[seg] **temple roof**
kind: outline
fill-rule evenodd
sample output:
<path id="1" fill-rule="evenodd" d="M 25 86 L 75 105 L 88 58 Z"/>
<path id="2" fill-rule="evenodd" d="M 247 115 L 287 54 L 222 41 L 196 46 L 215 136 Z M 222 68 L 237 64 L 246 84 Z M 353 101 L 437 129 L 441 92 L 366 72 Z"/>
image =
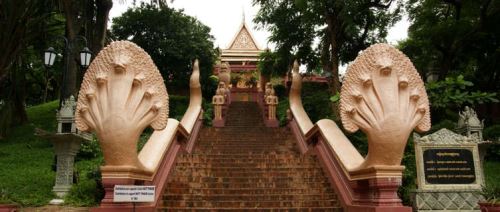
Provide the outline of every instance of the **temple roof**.
<path id="1" fill-rule="evenodd" d="M 259 54 L 264 51 L 260 48 L 245 21 L 244 15 L 239 29 L 231 41 L 226 49 L 222 49 L 221 56 L 221 61 L 228 62 L 251 61 L 258 61 Z"/>
<path id="2" fill-rule="evenodd" d="M 228 46 L 226 50 L 261 50 L 254 38 L 254 37 L 248 27 L 245 20 L 244 15 L 243 16 L 242 21 L 240 25 L 239 30 L 235 35 L 232 40 Z"/>

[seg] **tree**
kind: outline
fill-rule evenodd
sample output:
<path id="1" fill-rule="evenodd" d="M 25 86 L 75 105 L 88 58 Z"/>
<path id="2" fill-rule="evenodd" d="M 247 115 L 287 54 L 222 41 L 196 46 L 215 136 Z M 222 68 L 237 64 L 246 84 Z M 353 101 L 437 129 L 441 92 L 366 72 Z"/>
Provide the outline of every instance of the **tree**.
<path id="1" fill-rule="evenodd" d="M 0 50 L 0 139 L 6 136 L 10 127 L 26 123 L 28 119 L 25 109 L 25 101 L 31 81 L 27 81 L 32 73 L 33 69 L 41 69 L 40 53 L 44 47 L 44 41 L 47 35 L 61 29 L 61 24 L 52 12 L 52 8 L 46 6 L 44 2 L 40 1 L 17 1 L 9 0 L 0 2 L 0 40 L 1 49 Z"/>
<path id="2" fill-rule="evenodd" d="M 112 34 L 117 40 L 129 40 L 141 46 L 151 57 L 159 69 L 169 88 L 180 89 L 187 89 L 192 68 L 192 61 L 197 58 L 200 60 L 200 66 L 202 86 L 207 84 L 208 78 L 211 74 L 215 60 L 216 52 L 213 43 L 214 38 L 209 33 L 211 29 L 194 18 L 186 15 L 179 11 L 165 7 L 157 7 L 143 3 L 139 6 L 128 10 L 120 17 L 113 19 Z"/>
<path id="3" fill-rule="evenodd" d="M 354 59 L 358 52 L 373 43 L 383 41 L 387 33 L 387 28 L 400 19 L 401 1 L 386 0 L 358 1 L 333 0 L 319 1 L 313 1 L 297 0 L 293 1 L 261 0 L 254 0 L 254 4 L 259 4 L 261 7 L 254 21 L 260 24 L 260 27 L 267 28 L 271 33 L 270 41 L 277 43 L 277 53 L 283 58 L 290 58 L 294 55 L 301 59 L 301 63 L 308 64 L 308 69 L 312 70 L 321 65 L 324 72 L 331 76 L 330 89 L 334 95 L 340 90 L 338 67 L 341 62 L 345 63 Z M 315 39 L 320 40 L 320 45 L 313 50 L 312 45 Z M 287 60 L 291 65 L 291 59 Z M 389 10 L 391 6 L 395 7 Z"/>
<path id="4" fill-rule="evenodd" d="M 498 25 L 500 18 L 500 2 L 492 0 L 464 1 L 456 0 L 427 0 L 421 1 L 409 0 L 406 7 L 411 23 L 409 30 L 409 38 L 400 44 L 400 48 L 410 57 L 422 75 L 437 74 L 438 80 L 443 81 L 449 76 L 462 75 L 473 82 L 476 88 L 487 91 L 498 91 L 500 87 L 500 53 L 500 29 Z"/>

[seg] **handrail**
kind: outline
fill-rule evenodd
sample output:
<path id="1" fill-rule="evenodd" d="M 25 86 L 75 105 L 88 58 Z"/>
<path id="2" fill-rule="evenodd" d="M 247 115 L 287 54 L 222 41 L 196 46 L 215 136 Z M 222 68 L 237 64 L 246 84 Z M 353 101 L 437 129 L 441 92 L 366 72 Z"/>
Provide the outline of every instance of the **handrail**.
<path id="1" fill-rule="evenodd" d="M 125 185 L 144 184 L 155 185 L 158 190 L 154 203 L 139 205 L 148 208 L 155 207 L 161 196 L 168 175 L 172 169 L 176 158 L 183 145 L 185 151 L 190 152 L 201 126 L 202 108 L 202 100 L 198 60 L 194 61 L 192 74 L 190 80 L 190 104 L 184 116 L 180 122 L 174 119 L 167 119 L 168 113 L 168 96 L 160 73 L 147 53 L 135 44 L 127 41 L 112 42 L 112 43 L 102 50 L 92 63 L 85 75 L 79 95 L 76 113 L 76 125 L 82 131 L 95 131 L 103 150 L 105 163 L 101 168 L 103 183 L 106 192 L 100 206 L 104 211 L 113 208 L 118 210 L 126 205 L 113 203 L 113 191 L 115 185 Z M 155 130 L 139 153 L 136 149 L 139 136 L 147 125 L 151 125 Z"/>
<path id="2" fill-rule="evenodd" d="M 299 65 L 297 59 L 294 63 L 292 71 L 292 83 L 289 94 L 290 109 L 303 135 L 304 135 L 308 132 L 313 128 L 313 124 L 309 117 L 305 111 L 302 105 L 301 93 L 302 85 L 302 78 L 299 73 Z"/>
<path id="3" fill-rule="evenodd" d="M 369 152 L 366 158 L 361 155 L 339 128 L 335 122 L 324 118 L 314 125 L 303 108 L 301 97 L 302 78 L 298 72 L 298 61 L 294 62 L 292 75 L 293 79 L 289 97 L 292 119 L 289 125 L 294 133 L 302 153 L 315 149 L 327 172 L 340 198 L 342 205 L 349 211 L 356 211 L 371 204 L 374 211 L 378 207 L 399 207 L 405 211 L 411 210 L 402 206 L 396 192 L 401 182 L 403 168 L 400 164 L 404 148 L 409 134 L 414 127 L 423 132 L 430 127 L 430 123 L 427 96 L 423 87 L 423 83 L 408 58 L 398 50 L 386 44 L 376 44 L 365 50 L 350 66 L 341 93 L 341 117 L 345 127 L 352 132 L 360 128 L 368 135 Z"/>
<path id="4" fill-rule="evenodd" d="M 180 122 L 183 127 L 185 128 L 188 133 L 191 133 L 194 126 L 198 117 L 201 112 L 202 106 L 202 96 L 201 87 L 199 79 L 200 78 L 199 61 L 196 59 L 193 65 L 193 71 L 191 76 L 189 85 L 190 87 L 190 100 L 188 108 Z"/>

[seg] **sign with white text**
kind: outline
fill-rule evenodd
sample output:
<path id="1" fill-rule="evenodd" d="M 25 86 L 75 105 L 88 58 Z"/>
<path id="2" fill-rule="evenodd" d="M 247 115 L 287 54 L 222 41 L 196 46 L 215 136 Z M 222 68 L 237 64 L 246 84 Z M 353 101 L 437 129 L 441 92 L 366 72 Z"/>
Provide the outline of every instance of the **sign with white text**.
<path id="1" fill-rule="evenodd" d="M 123 185 L 115 185 L 114 190 L 114 197 L 113 201 L 116 202 L 154 202 L 155 192 L 155 186 L 145 186 Z"/>

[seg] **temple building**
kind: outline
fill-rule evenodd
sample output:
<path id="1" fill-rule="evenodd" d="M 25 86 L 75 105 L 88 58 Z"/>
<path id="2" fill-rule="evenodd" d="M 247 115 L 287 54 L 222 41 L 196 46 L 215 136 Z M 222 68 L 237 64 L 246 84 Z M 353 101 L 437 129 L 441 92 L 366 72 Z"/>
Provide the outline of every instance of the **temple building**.
<path id="1" fill-rule="evenodd" d="M 239 29 L 231 41 L 226 49 L 222 49 L 220 54 L 219 61 L 214 68 L 214 74 L 218 74 L 224 63 L 228 64 L 232 74 L 232 78 L 236 77 L 240 79 L 236 86 L 234 85 L 231 87 L 244 88 L 250 88 L 252 87 L 260 89 L 259 81 L 260 77 L 260 72 L 257 68 L 257 63 L 259 59 L 259 56 L 264 50 L 260 48 L 248 26 L 243 18 Z"/>

